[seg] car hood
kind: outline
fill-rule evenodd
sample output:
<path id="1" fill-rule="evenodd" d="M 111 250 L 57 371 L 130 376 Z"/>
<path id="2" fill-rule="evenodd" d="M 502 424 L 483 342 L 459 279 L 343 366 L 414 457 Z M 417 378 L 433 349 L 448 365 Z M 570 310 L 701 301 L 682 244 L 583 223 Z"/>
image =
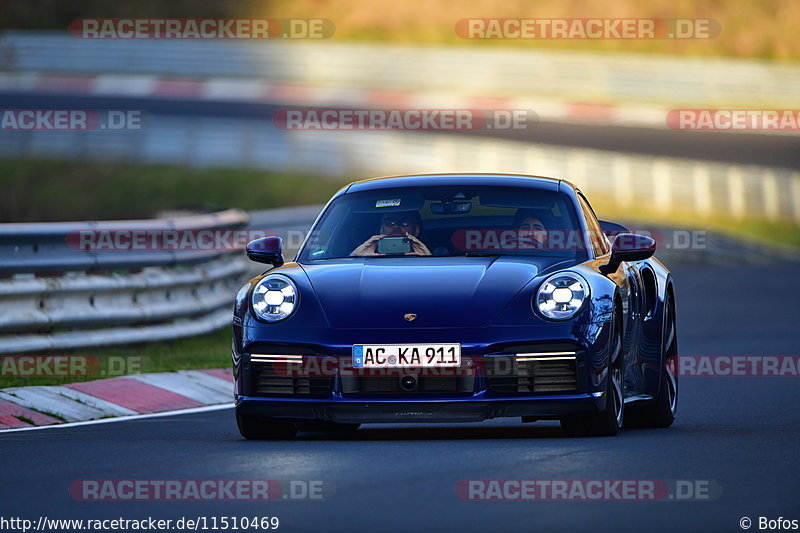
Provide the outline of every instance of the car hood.
<path id="1" fill-rule="evenodd" d="M 563 261 L 564 258 L 507 256 L 499 257 L 349 258 L 301 265 L 306 272 L 330 324 L 337 328 L 379 328 L 484 327 L 490 325 L 512 298 L 540 273 Z M 405 318 L 407 314 L 417 315 L 411 322 Z"/>

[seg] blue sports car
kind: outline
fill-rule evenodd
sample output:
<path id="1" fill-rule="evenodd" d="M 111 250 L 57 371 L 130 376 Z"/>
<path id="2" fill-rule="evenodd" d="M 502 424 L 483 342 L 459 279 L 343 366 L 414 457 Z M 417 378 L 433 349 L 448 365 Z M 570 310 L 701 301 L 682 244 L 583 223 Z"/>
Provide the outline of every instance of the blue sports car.
<path id="1" fill-rule="evenodd" d="M 248 439 L 292 438 L 300 430 L 353 430 L 363 423 L 474 422 L 496 417 L 519 417 L 525 422 L 556 418 L 569 436 L 611 436 L 625 426 L 668 427 L 675 419 L 677 401 L 675 292 L 670 272 L 654 257 L 655 240 L 628 232 L 623 226 L 598 220 L 584 195 L 568 181 L 541 177 L 495 174 L 429 174 L 371 179 L 354 182 L 336 193 L 317 218 L 293 262 L 284 263 L 281 238 L 267 237 L 247 244 L 249 258 L 272 266 L 243 286 L 236 297 L 233 325 L 236 418 L 241 434 Z"/>

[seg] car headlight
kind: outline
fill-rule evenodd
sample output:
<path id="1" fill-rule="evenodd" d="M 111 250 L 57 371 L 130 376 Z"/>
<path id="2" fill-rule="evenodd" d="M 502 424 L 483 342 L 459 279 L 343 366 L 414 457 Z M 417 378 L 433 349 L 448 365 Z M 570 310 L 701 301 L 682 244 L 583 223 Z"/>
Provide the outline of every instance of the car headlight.
<path id="1" fill-rule="evenodd" d="M 589 294 L 589 287 L 584 278 L 573 272 L 560 272 L 549 277 L 541 284 L 535 296 L 534 303 L 540 314 L 549 319 L 556 320 L 565 320 L 573 317 L 582 307 Z"/>
<path id="2" fill-rule="evenodd" d="M 287 318 L 296 308 L 298 297 L 297 288 L 289 278 L 281 275 L 274 274 L 264 277 L 254 288 L 251 299 L 253 311 L 260 319 L 269 322 L 276 322 Z"/>

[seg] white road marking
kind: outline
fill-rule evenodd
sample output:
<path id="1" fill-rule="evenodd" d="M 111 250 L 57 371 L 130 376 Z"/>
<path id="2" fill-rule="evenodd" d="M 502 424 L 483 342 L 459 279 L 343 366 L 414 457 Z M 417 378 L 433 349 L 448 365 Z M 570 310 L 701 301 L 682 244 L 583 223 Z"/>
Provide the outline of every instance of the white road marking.
<path id="1" fill-rule="evenodd" d="M 129 421 L 149 418 L 175 416 L 192 414 L 227 409 L 234 407 L 234 403 L 228 403 L 194 408 L 145 414 L 124 416 L 119 417 L 60 424 L 0 430 L 0 436 L 7 433 L 61 428 L 65 428 L 82 426 L 109 423 Z"/>

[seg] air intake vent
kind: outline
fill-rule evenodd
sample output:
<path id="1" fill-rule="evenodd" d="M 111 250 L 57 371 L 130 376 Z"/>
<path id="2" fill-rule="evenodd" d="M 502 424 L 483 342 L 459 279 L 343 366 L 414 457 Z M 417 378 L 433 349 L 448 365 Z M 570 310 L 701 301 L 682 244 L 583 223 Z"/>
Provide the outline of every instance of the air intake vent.
<path id="1" fill-rule="evenodd" d="M 255 394 L 270 396 L 295 396 L 324 398 L 331 395 L 333 387 L 333 377 L 311 377 L 294 375 L 288 370 L 293 366 L 283 362 L 253 362 L 252 367 Z"/>
<path id="2" fill-rule="evenodd" d="M 493 364 L 487 364 L 487 371 L 488 387 L 492 392 L 500 394 L 524 394 L 528 395 L 539 394 L 575 392 L 577 390 L 576 365 L 575 358 L 563 357 L 559 358 L 536 360 L 532 357 L 527 357 L 522 360 L 513 358 L 493 358 Z"/>

